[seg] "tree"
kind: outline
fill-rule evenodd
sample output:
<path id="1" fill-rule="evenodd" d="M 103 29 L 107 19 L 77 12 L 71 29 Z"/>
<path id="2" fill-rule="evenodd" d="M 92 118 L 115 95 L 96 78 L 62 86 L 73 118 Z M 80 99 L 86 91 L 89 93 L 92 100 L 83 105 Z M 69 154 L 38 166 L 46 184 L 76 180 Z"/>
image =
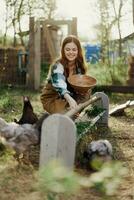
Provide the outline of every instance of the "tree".
<path id="1" fill-rule="evenodd" d="M 53 18 L 55 9 L 56 9 L 56 0 L 4 0 L 5 2 L 6 11 L 5 24 L 5 32 L 4 37 L 3 44 L 6 45 L 6 38 L 8 29 L 12 27 L 14 33 L 13 46 L 16 46 L 16 38 L 17 34 L 19 35 L 21 43 L 21 45 L 24 45 L 23 35 L 24 36 L 22 29 L 22 20 L 24 16 L 28 18 L 32 16 L 32 15 L 36 15 L 37 11 L 39 11 L 38 16 L 39 17 L 44 17 L 45 19 L 49 19 Z M 44 12 L 41 12 L 42 11 Z"/>
<path id="2" fill-rule="evenodd" d="M 43 15 L 45 19 L 52 19 L 54 16 L 56 8 L 56 0 L 39 0 L 39 7 L 38 8 L 43 11 Z"/>
<path id="3" fill-rule="evenodd" d="M 115 21 L 111 19 L 109 12 L 110 6 L 109 1 L 105 0 L 101 0 L 97 1 L 97 7 L 99 11 L 100 19 L 100 23 L 95 27 L 98 29 L 99 33 L 99 37 L 102 48 L 101 54 L 102 60 L 104 63 L 107 59 L 109 65 L 110 63 L 109 56 L 109 52 L 110 48 L 109 43 L 111 35 L 111 31 L 112 27 L 115 22 Z"/>
<path id="4" fill-rule="evenodd" d="M 111 4 L 113 7 L 115 20 L 116 20 L 117 27 L 119 36 L 119 44 L 118 42 L 119 46 L 118 50 L 119 56 L 120 58 L 122 55 L 122 41 L 121 26 L 121 22 L 122 14 L 123 2 L 124 4 L 123 0 L 119 0 L 119 2 L 118 0 L 119 4 L 117 7 L 116 2 L 115 0 L 110 0 Z"/>
<path id="5" fill-rule="evenodd" d="M 104 0 L 99 0 L 97 1 L 100 18 L 100 22 L 98 26 L 97 27 L 100 32 L 100 40 L 103 48 L 103 61 L 105 56 L 106 57 L 108 58 L 109 47 L 110 48 L 109 42 L 111 39 L 111 33 L 114 26 L 115 29 L 115 27 L 117 28 L 119 37 L 118 42 L 118 54 L 120 58 L 122 55 L 122 26 L 121 28 L 122 22 L 122 18 L 124 14 L 123 8 L 124 8 L 126 3 L 128 3 L 128 0 L 108 0 L 110 1 Z"/>

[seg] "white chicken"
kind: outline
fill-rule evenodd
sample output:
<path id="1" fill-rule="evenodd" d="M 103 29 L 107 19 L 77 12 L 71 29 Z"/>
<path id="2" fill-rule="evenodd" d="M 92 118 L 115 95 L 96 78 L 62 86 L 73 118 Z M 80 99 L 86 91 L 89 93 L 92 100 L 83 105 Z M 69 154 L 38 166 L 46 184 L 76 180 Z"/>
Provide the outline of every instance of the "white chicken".
<path id="1" fill-rule="evenodd" d="M 6 140 L 5 145 L 12 147 L 17 153 L 21 153 L 27 149 L 29 145 L 33 144 L 37 144 L 39 139 L 39 131 L 33 126 L 35 125 L 29 124 L 23 124 L 21 125 L 14 122 L 9 122 L 9 123 L 4 120 L 5 119 L 0 118 L 0 136 L 5 138 Z"/>

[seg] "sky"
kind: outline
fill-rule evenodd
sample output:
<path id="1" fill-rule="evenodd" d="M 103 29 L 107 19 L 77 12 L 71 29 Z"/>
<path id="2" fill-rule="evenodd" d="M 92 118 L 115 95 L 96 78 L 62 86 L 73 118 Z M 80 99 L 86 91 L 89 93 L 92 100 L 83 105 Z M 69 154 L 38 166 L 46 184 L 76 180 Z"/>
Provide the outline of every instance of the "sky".
<path id="1" fill-rule="evenodd" d="M 78 31 L 78 35 L 79 34 L 83 36 L 87 35 L 87 37 L 92 38 L 90 39 L 94 38 L 94 34 L 93 27 L 98 21 L 98 17 L 94 14 L 94 10 L 91 8 L 91 4 L 89 0 L 58 0 L 58 4 L 59 6 L 57 12 L 60 15 L 67 18 L 76 17 L 77 17 L 78 26 L 77 24 Z"/>
<path id="2" fill-rule="evenodd" d="M 58 0 L 59 5 L 58 12 L 62 16 L 71 17 L 75 16 L 77 17 L 78 25 L 78 34 L 83 35 L 81 36 L 87 35 L 87 36 L 91 42 L 93 40 L 96 38 L 94 26 L 99 22 L 99 17 L 94 6 L 96 1 L 97 0 Z M 132 14 L 130 11 L 132 11 L 132 9 L 131 4 L 130 4 L 126 3 L 124 8 L 124 12 L 128 12 L 127 13 L 123 19 L 122 28 L 122 36 L 124 37 L 133 32 L 134 32 L 134 27 L 133 23 Z M 118 38 L 118 35 L 116 27 L 113 31 L 113 38 Z M 129 0 L 130 3 L 133 1 L 131 0 Z M 116 0 L 117 2 L 118 5 L 118 0 Z"/>
<path id="3" fill-rule="evenodd" d="M 95 7 L 93 7 L 94 3 L 97 0 L 57 0 L 57 12 L 56 10 L 57 15 L 67 19 L 71 19 L 73 17 L 77 17 L 78 26 L 77 24 L 78 31 L 78 35 L 83 36 L 81 37 L 86 37 L 90 40 L 88 41 L 94 41 L 94 40 L 96 37 L 94 28 L 94 25 L 98 23 L 98 16 L 96 10 L 95 12 Z M 126 18 L 124 18 L 122 26 L 122 35 L 125 36 L 133 32 L 134 31 L 134 27 L 132 21 L 132 16 L 131 12 L 127 12 L 130 14 L 127 14 Z M 3 25 L 4 17 L 4 5 L 3 1 L 5 0 L 0 0 L 0 21 L 1 27 L 0 25 L 0 30 L 4 30 L 4 23 Z M 117 38 L 118 37 L 117 32 L 115 29 L 113 32 L 113 38 Z M 125 9 L 129 9 L 131 8 L 127 8 Z M 28 24 L 26 23 L 24 22 L 24 24 Z"/>

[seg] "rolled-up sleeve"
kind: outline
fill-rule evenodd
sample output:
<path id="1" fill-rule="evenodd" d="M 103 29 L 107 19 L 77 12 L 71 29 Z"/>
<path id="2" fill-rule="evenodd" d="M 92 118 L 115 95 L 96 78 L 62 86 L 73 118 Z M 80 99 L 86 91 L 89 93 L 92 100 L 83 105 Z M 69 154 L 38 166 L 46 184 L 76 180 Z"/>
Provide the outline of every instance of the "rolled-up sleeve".
<path id="1" fill-rule="evenodd" d="M 57 63 L 53 65 L 51 71 L 52 69 L 51 74 L 51 82 L 53 86 L 59 94 L 59 95 L 64 96 L 65 93 L 70 93 L 67 89 L 67 85 L 65 76 L 64 75 L 64 68 L 62 64 L 61 63 Z"/>

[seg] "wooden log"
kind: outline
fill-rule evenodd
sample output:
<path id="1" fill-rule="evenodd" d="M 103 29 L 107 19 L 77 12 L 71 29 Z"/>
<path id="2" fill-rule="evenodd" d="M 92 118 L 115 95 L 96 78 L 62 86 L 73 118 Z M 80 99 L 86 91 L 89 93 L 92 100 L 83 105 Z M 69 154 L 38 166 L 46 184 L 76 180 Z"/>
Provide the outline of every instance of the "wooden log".
<path id="1" fill-rule="evenodd" d="M 134 106 L 134 101 L 132 101 L 128 100 L 126 103 L 119 105 L 114 108 L 110 110 L 109 115 L 114 116 L 119 116 L 124 114 L 124 110 L 129 107 L 132 106 Z"/>
<path id="2" fill-rule="evenodd" d="M 100 99 L 101 99 L 101 97 L 97 97 L 95 96 L 93 97 L 87 101 L 83 103 L 81 103 L 74 109 L 72 109 L 65 113 L 66 116 L 71 117 L 77 113 L 81 112 L 84 108 L 96 101 Z"/>

